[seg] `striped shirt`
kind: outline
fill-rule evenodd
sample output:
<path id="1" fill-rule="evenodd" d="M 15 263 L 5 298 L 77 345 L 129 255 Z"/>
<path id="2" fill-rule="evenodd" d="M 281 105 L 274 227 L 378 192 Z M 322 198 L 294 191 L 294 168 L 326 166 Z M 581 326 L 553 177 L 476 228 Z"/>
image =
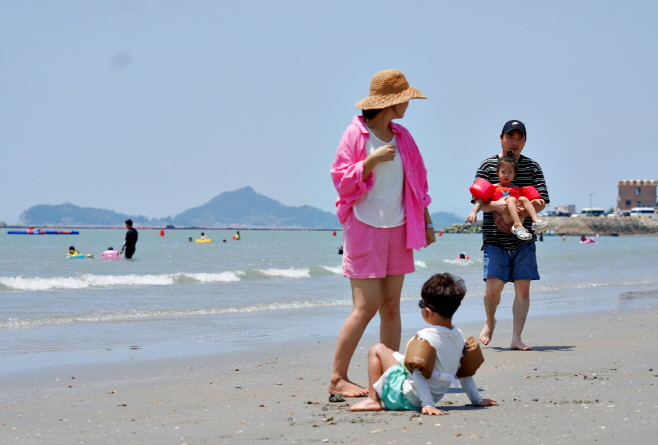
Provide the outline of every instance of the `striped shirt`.
<path id="1" fill-rule="evenodd" d="M 483 245 L 495 245 L 509 250 L 513 250 L 531 242 L 536 241 L 536 236 L 531 230 L 532 222 L 531 218 L 526 217 L 523 222 L 524 227 L 533 235 L 531 240 L 522 241 L 513 234 L 509 234 L 499 231 L 495 224 L 492 212 L 483 212 Z M 547 188 L 542 170 L 539 164 L 526 156 L 520 155 L 518 162 L 518 170 L 513 182 L 517 187 L 534 186 L 547 204 L 549 203 L 549 198 Z M 475 179 L 482 178 L 493 184 L 500 183 L 497 173 L 498 154 L 484 160 L 479 167 L 476 173 Z"/>

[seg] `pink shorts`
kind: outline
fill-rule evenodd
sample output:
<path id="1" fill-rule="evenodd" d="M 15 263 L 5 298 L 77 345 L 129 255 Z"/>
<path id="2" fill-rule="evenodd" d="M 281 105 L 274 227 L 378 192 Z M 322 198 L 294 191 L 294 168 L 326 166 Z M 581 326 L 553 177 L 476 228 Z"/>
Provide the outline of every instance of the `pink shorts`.
<path id="1" fill-rule="evenodd" d="M 361 223 L 351 211 L 343 226 L 343 276 L 360 279 L 375 278 L 383 278 L 389 275 L 399 275 L 415 272 L 413 253 L 413 249 L 406 249 L 406 224 L 392 228 L 378 228 Z"/>

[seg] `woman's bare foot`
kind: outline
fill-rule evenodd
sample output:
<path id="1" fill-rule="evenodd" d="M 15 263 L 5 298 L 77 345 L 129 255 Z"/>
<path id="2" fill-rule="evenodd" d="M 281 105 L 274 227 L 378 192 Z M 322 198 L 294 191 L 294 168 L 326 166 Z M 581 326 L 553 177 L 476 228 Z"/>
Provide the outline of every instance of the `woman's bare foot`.
<path id="1" fill-rule="evenodd" d="M 345 397 L 362 397 L 368 395 L 369 389 L 353 383 L 348 380 L 344 379 L 338 379 L 336 380 L 332 380 L 329 387 L 329 394 L 337 393 L 341 394 Z"/>
<path id="2" fill-rule="evenodd" d="M 512 341 L 510 348 L 512 350 L 530 351 L 534 349 L 533 348 L 526 345 L 520 340 L 516 340 L 518 341 Z"/>
<path id="3" fill-rule="evenodd" d="M 479 336 L 479 340 L 485 345 L 489 344 L 492 338 L 495 326 L 495 321 L 490 325 L 488 321 L 487 322 L 483 328 Z"/>
<path id="4" fill-rule="evenodd" d="M 369 397 L 364 400 L 358 402 L 353 405 L 348 409 L 351 411 L 381 411 L 382 409 L 381 402 L 380 402 Z"/>

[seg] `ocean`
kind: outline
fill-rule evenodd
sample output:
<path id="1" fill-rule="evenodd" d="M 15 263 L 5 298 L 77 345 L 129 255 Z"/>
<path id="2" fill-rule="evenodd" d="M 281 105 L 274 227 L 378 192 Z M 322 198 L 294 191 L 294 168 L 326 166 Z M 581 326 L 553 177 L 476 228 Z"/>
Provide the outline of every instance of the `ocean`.
<path id="1" fill-rule="evenodd" d="M 59 364 L 117 362 L 139 358 L 159 358 L 218 353 L 249 348 L 255 344 L 304 338 L 332 342 L 351 308 L 349 279 L 342 277 L 341 256 L 342 232 L 318 231 L 269 231 L 241 230 L 242 240 L 232 241 L 234 231 L 204 230 L 213 243 L 188 242 L 199 237 L 201 230 L 165 230 L 165 236 L 159 236 L 159 230 L 141 230 L 134 260 L 105 261 L 100 254 L 110 246 L 120 248 L 126 230 L 82 229 L 79 235 L 8 235 L 4 230 L 0 237 L 0 370 L 32 369 Z M 580 244 L 577 239 L 548 236 L 536 244 L 541 280 L 532 284 L 530 317 L 655 305 L 658 300 L 658 237 L 598 237 L 599 244 Z M 403 329 L 421 328 L 417 304 L 422 283 L 435 272 L 450 272 L 463 278 L 469 291 L 454 319 L 455 324 L 484 320 L 481 239 L 479 234 L 443 234 L 434 245 L 415 253 L 416 272 L 406 276 L 401 302 Z M 507 284 L 497 318 L 510 319 L 514 286 Z M 74 245 L 81 254 L 93 253 L 94 259 L 66 259 L 69 246 Z M 366 332 L 378 333 L 379 323 L 376 317 Z M 469 260 L 456 259 L 461 250 L 471 256 Z"/>

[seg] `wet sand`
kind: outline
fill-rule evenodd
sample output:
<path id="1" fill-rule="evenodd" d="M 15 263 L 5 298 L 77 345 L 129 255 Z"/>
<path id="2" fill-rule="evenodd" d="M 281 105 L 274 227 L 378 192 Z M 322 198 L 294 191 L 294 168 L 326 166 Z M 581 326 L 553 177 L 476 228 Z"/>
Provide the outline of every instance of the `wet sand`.
<path id="1" fill-rule="evenodd" d="M 511 329 L 510 320 L 501 320 L 490 345 L 484 348 L 486 362 L 475 377 L 484 397 L 495 398 L 501 406 L 488 408 L 470 408 L 466 395 L 454 388 L 438 405 L 450 414 L 434 418 L 410 412 L 349 413 L 346 408 L 355 401 L 328 403 L 327 385 L 335 339 L 255 345 L 249 352 L 159 360 L 139 360 L 139 350 L 127 363 L 48 367 L 33 371 L 2 372 L 0 378 L 0 443 L 31 444 L 115 443 L 124 444 L 314 443 L 408 443 L 413 444 L 464 443 L 523 444 L 622 443 L 652 443 L 658 433 L 658 331 L 658 310 L 653 304 L 642 308 L 528 319 L 523 340 L 536 348 L 533 352 L 508 351 Z M 363 339 L 352 363 L 350 378 L 366 384 L 366 351 L 377 340 L 371 335 Z M 459 325 L 465 335 L 478 335 L 481 324 Z M 412 335 L 416 329 L 404 329 L 403 340 Z"/>

